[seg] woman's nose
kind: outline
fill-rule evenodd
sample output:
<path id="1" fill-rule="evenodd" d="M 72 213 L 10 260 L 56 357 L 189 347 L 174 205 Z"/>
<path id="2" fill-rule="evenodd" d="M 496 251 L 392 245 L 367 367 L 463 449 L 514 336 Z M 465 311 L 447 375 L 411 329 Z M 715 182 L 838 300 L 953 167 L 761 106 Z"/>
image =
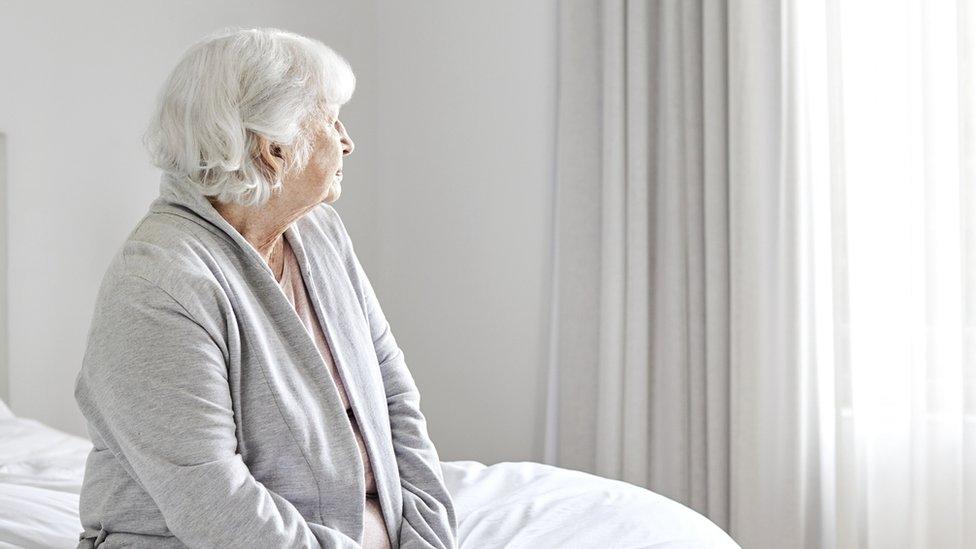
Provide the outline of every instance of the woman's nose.
<path id="1" fill-rule="evenodd" d="M 354 148 L 354 143 L 348 134 L 343 124 L 337 121 L 339 124 L 342 136 L 341 141 L 343 148 L 343 156 L 347 156 L 353 152 Z"/>

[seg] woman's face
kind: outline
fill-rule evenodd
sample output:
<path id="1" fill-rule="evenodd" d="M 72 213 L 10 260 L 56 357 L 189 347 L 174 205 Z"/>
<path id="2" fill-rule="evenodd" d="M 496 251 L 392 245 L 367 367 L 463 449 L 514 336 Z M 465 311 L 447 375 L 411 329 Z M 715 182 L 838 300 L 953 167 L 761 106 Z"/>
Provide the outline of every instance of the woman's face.
<path id="1" fill-rule="evenodd" d="M 300 187 L 303 195 L 307 193 L 310 203 L 317 204 L 324 201 L 330 203 L 335 202 L 341 194 L 341 188 L 343 157 L 349 155 L 354 150 L 354 144 L 341 121 L 338 120 L 339 106 L 329 106 L 324 114 L 327 118 L 315 136 L 307 167 L 295 177 L 292 188 Z"/>

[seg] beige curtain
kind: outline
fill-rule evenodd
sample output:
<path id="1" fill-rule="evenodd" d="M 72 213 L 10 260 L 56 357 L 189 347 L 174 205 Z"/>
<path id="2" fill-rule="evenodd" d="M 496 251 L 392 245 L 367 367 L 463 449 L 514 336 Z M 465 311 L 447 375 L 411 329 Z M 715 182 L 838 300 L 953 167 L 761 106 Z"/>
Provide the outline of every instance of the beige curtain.
<path id="1" fill-rule="evenodd" d="M 559 86 L 553 306 L 546 462 L 636 483 L 694 507 L 727 529 L 729 517 L 729 314 L 726 20 L 724 1 L 568 2 L 559 4 Z"/>

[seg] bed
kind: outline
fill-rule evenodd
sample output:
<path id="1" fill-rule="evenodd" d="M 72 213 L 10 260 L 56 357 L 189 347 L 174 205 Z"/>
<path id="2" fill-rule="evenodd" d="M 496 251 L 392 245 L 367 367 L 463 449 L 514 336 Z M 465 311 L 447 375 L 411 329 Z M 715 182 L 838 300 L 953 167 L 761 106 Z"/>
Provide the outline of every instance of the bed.
<path id="1" fill-rule="evenodd" d="M 457 511 L 460 546 L 464 549 L 523 548 L 576 548 L 733 549 L 738 547 L 727 534 L 704 517 L 678 503 L 634 485 L 579 472 L 532 462 L 509 462 L 487 465 L 474 461 L 442 461 L 442 469 Z M 91 444 L 87 439 L 65 433 L 32 419 L 16 417 L 0 399 L 0 548 L 37 548 L 76 547 L 79 531 L 78 504 L 85 463 Z"/>

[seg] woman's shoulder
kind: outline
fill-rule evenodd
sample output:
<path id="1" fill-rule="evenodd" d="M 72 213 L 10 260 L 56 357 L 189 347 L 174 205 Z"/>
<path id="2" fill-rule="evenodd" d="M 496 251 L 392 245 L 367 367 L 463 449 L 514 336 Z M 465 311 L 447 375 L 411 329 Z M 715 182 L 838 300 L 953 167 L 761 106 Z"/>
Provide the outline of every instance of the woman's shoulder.
<path id="1" fill-rule="evenodd" d="M 159 296 L 199 315 L 207 310 L 212 310 L 225 300 L 216 273 L 220 268 L 220 251 L 214 248 L 230 245 L 217 238 L 208 236 L 187 225 L 188 220 L 149 212 L 136 226 L 125 239 L 105 271 L 99 292 L 99 301 L 112 295 L 125 296 L 129 299 L 152 299 Z"/>

